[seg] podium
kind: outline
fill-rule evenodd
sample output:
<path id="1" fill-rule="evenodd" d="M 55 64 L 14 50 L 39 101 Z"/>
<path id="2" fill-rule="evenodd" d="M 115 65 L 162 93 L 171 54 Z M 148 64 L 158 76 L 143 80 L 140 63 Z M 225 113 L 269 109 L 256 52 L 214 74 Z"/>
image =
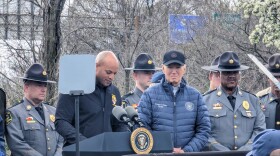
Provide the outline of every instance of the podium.
<path id="1" fill-rule="evenodd" d="M 84 140 L 79 142 L 80 146 L 80 155 L 83 156 L 118 156 L 130 154 L 134 154 L 134 152 L 131 147 L 130 142 L 130 138 L 131 132 L 107 132 L 100 134 L 90 138 Z M 171 139 L 171 136 L 169 132 L 151 132 L 153 136 L 154 144 L 154 145 L 151 152 L 149 153 L 169 153 L 173 151 L 173 143 Z M 76 145 L 72 143 L 72 145 L 64 147 L 63 150 L 63 156 L 75 156 L 76 149 Z"/>

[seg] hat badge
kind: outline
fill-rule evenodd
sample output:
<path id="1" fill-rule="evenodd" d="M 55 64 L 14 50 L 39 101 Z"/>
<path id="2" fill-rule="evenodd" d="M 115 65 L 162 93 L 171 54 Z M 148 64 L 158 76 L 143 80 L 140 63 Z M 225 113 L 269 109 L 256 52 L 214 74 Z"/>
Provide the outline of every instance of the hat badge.
<path id="1" fill-rule="evenodd" d="M 280 66 L 278 63 L 274 66 L 277 68 L 279 68 Z"/>
<path id="2" fill-rule="evenodd" d="M 153 63 L 152 60 L 148 60 L 148 64 L 152 64 Z"/>
<path id="3" fill-rule="evenodd" d="M 172 58 L 176 58 L 177 56 L 177 54 L 176 53 L 172 53 L 171 56 Z"/>
<path id="4" fill-rule="evenodd" d="M 230 64 L 233 64 L 234 62 L 233 58 L 232 60 L 231 58 L 229 61 Z"/>
<path id="5" fill-rule="evenodd" d="M 48 72 L 44 71 L 41 73 L 45 76 L 48 74 L 46 73 Z"/>

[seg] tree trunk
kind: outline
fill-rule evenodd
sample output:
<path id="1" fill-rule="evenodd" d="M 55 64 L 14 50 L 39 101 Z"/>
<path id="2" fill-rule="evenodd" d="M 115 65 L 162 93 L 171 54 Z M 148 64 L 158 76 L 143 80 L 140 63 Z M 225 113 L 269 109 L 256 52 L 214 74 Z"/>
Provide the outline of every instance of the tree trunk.
<path id="1" fill-rule="evenodd" d="M 65 3 L 65 0 L 49 0 L 45 5 L 43 9 L 44 9 L 43 22 L 43 31 L 44 35 L 43 40 L 43 51 L 41 55 L 40 54 L 40 59 L 43 65 L 47 71 L 48 73 L 48 79 L 53 80 L 57 81 L 58 79 L 58 66 L 61 50 L 61 45 L 60 41 L 61 35 L 60 23 L 61 21 L 60 17 Z M 57 91 L 57 84 L 53 85 L 48 85 L 48 91 L 46 101 L 48 101 L 53 105 L 54 100 L 56 99 Z"/>

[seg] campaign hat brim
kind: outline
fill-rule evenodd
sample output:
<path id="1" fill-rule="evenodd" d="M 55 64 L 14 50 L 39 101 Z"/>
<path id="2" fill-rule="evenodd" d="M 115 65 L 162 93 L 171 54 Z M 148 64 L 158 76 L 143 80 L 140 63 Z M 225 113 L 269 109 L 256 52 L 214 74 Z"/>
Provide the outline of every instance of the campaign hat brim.
<path id="1" fill-rule="evenodd" d="M 157 67 L 154 69 L 143 69 L 129 68 L 125 68 L 125 70 L 129 70 L 138 71 L 157 71 L 163 69 L 161 68 Z"/>
<path id="2" fill-rule="evenodd" d="M 241 65 L 237 68 L 219 68 L 219 65 L 215 65 L 217 66 L 210 66 L 210 70 L 213 71 L 240 71 L 249 69 L 249 67 L 244 65 Z"/>
<path id="3" fill-rule="evenodd" d="M 33 81 L 47 83 L 57 83 L 55 81 L 51 81 L 49 80 L 45 81 L 39 80 L 29 78 L 21 77 L 17 77 L 24 80 Z"/>
<path id="4" fill-rule="evenodd" d="M 213 66 L 202 66 L 201 68 L 208 71 L 216 71 L 218 70 L 213 70 L 213 68 L 212 70 Z"/>

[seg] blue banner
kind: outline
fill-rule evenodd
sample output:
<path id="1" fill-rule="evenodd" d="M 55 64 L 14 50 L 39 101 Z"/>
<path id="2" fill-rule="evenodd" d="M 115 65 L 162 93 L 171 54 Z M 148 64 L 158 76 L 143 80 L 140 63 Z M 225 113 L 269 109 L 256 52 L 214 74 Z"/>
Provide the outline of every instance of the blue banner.
<path id="1" fill-rule="evenodd" d="M 181 44 L 189 42 L 196 34 L 196 31 L 204 27 L 204 22 L 203 17 L 199 16 L 189 15 L 176 15 L 173 14 L 169 15 L 169 41 L 177 44 Z"/>

